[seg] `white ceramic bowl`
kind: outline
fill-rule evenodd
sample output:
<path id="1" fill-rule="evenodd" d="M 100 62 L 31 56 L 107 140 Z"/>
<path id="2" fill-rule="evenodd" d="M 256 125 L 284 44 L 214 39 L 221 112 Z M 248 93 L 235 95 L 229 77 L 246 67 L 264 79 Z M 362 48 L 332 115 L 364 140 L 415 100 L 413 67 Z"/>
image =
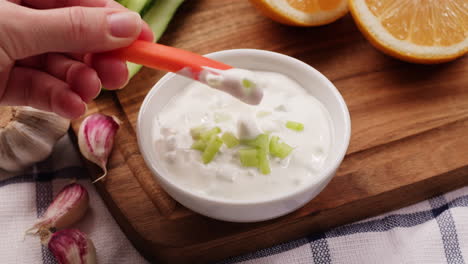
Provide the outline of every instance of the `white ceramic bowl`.
<path id="1" fill-rule="evenodd" d="M 293 193 L 281 195 L 273 199 L 258 201 L 239 201 L 216 198 L 208 198 L 195 193 L 176 184 L 169 175 L 165 175 L 160 162 L 156 158 L 156 150 L 153 143 L 152 133 L 155 119 L 155 114 L 162 110 L 172 96 L 178 93 L 192 81 L 172 73 L 166 74 L 152 89 L 147 95 L 141 107 L 138 118 L 137 134 L 140 150 L 147 164 L 162 187 L 178 202 L 194 211 L 206 216 L 221 220 L 236 222 L 252 222 L 266 220 L 278 217 L 291 212 L 302 206 L 319 194 L 332 178 L 343 159 L 349 143 L 351 127 L 348 109 L 341 95 L 332 83 L 324 76 L 312 67 L 298 60 L 288 56 L 268 51 L 249 49 L 237 49 L 215 52 L 205 56 L 227 63 L 235 67 L 244 68 L 253 70 L 277 72 L 284 74 L 295 80 L 305 88 L 325 106 L 330 114 L 334 129 L 330 151 L 321 173 L 321 181 L 302 186 Z"/>

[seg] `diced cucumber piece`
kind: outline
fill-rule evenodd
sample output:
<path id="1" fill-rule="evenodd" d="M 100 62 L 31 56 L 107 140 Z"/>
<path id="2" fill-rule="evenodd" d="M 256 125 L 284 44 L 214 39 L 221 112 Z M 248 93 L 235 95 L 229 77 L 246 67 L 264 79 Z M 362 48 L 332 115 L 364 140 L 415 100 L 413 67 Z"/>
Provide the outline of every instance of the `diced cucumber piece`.
<path id="1" fill-rule="evenodd" d="M 264 174 L 269 174 L 271 171 L 268 156 L 267 149 L 262 149 L 258 150 L 258 167 L 261 173 Z"/>
<path id="2" fill-rule="evenodd" d="M 223 143 L 223 141 L 217 136 L 213 136 L 209 141 L 202 155 L 202 160 L 204 164 L 206 164 L 212 161 L 219 150 Z"/>
<path id="3" fill-rule="evenodd" d="M 259 134 L 255 139 L 251 140 L 243 140 L 242 143 L 249 146 L 256 147 L 260 149 L 264 149 L 268 154 L 269 135 L 267 134 Z"/>
<path id="4" fill-rule="evenodd" d="M 193 139 L 196 140 L 200 139 L 201 138 L 201 134 L 207 131 L 207 128 L 204 126 L 198 126 L 190 129 L 190 133 Z"/>
<path id="5" fill-rule="evenodd" d="M 222 112 L 220 113 L 218 112 L 214 114 L 214 119 L 216 123 L 219 123 L 231 120 L 231 116 L 230 115 L 226 113 L 222 113 Z"/>
<path id="6" fill-rule="evenodd" d="M 270 154 L 276 153 L 280 138 L 277 136 L 272 136 L 270 140 L 270 143 L 269 148 Z"/>
<path id="7" fill-rule="evenodd" d="M 211 129 L 203 132 L 200 135 L 200 139 L 205 141 L 209 141 L 212 137 L 220 133 L 221 131 L 222 130 L 218 127 L 215 127 Z"/>
<path id="8" fill-rule="evenodd" d="M 255 84 L 251 81 L 247 79 L 243 79 L 242 81 L 242 85 L 246 88 L 252 88 L 254 85 Z"/>
<path id="9" fill-rule="evenodd" d="M 291 121 L 287 121 L 286 126 L 288 128 L 292 130 L 299 131 L 303 131 L 304 129 L 304 125 L 302 123 Z"/>
<path id="10" fill-rule="evenodd" d="M 194 142 L 191 147 L 193 149 L 198 150 L 202 152 L 206 149 L 207 145 L 207 142 L 202 140 L 198 140 Z"/>
<path id="11" fill-rule="evenodd" d="M 252 147 L 256 147 L 257 153 L 258 166 L 257 166 L 262 174 L 269 174 L 271 171 L 268 157 L 269 149 L 270 151 L 269 144 L 269 135 L 267 134 L 261 134 L 252 140 L 247 140 L 243 141 L 243 143 Z"/>
<path id="12" fill-rule="evenodd" d="M 258 150 L 254 148 L 249 148 L 247 149 L 243 149 L 239 150 L 239 155 L 242 166 L 247 167 L 259 167 Z"/>
<path id="13" fill-rule="evenodd" d="M 260 149 L 266 153 L 270 152 L 269 151 L 269 135 L 267 134 L 262 134 L 258 136 L 256 140 L 257 141 L 256 144 Z"/>
<path id="14" fill-rule="evenodd" d="M 270 141 L 269 148 L 270 154 L 272 155 L 280 158 L 283 159 L 289 155 L 292 151 L 293 149 L 294 148 L 283 142 L 280 142 L 280 138 L 277 136 L 273 136 Z"/>
<path id="15" fill-rule="evenodd" d="M 261 111 L 257 112 L 256 116 L 259 118 L 263 118 L 264 117 L 273 114 L 269 111 Z"/>
<path id="16" fill-rule="evenodd" d="M 228 148 L 232 148 L 238 145 L 239 145 L 240 142 L 239 141 L 235 136 L 233 133 L 229 132 L 225 132 L 222 136 L 221 138 Z"/>

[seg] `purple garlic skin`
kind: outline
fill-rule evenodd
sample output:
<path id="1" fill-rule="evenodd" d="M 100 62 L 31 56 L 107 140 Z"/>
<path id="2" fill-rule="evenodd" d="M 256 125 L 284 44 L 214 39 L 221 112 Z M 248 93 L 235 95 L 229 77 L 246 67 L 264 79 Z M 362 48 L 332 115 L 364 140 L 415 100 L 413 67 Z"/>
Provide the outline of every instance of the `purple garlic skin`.
<path id="1" fill-rule="evenodd" d="M 96 264 L 96 253 L 95 248 L 91 240 L 82 232 L 76 229 L 65 229 L 52 234 L 48 243 L 48 247 L 55 257 L 59 264 Z"/>
<path id="2" fill-rule="evenodd" d="M 35 230 L 39 231 L 53 228 L 58 230 L 69 227 L 83 217 L 89 206 L 89 195 L 86 189 L 81 184 L 73 183 L 66 186 L 59 192 L 42 217 L 30 230 Z"/>
<path id="3" fill-rule="evenodd" d="M 99 114 L 92 114 L 84 119 L 80 127 L 78 134 L 78 143 L 80 151 L 85 158 L 101 167 L 103 170 L 103 175 L 93 182 L 101 180 L 107 175 L 107 161 L 113 147 L 115 135 L 120 127 L 120 122 L 116 117 Z"/>

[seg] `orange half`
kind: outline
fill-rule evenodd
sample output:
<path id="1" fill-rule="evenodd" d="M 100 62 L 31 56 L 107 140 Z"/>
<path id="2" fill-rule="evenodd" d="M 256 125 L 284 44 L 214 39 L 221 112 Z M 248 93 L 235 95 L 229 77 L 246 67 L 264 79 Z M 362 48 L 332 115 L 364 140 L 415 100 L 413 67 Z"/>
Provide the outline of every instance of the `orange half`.
<path id="1" fill-rule="evenodd" d="M 452 60 L 467 53 L 468 49 L 468 0 L 349 0 L 350 10 L 360 30 L 373 45 L 387 54 L 406 61 L 418 63 L 439 63 Z"/>
<path id="2" fill-rule="evenodd" d="M 316 26 L 330 23 L 340 18 L 346 14 L 348 10 L 347 5 L 347 0 L 250 0 L 251 3 L 266 16 L 280 23 L 297 26 Z"/>

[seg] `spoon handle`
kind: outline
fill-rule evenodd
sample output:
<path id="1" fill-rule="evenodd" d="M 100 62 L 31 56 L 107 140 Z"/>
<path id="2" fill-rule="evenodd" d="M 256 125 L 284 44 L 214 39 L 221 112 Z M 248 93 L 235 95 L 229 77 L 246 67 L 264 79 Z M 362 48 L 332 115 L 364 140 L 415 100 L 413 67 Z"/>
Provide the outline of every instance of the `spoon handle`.
<path id="1" fill-rule="evenodd" d="M 127 61 L 143 65 L 152 68 L 177 73 L 198 80 L 198 77 L 204 66 L 216 69 L 223 70 L 231 69 L 232 67 L 223 63 L 219 62 L 185 50 L 146 41 L 137 40 L 129 46 L 113 51 L 112 55 Z"/>

